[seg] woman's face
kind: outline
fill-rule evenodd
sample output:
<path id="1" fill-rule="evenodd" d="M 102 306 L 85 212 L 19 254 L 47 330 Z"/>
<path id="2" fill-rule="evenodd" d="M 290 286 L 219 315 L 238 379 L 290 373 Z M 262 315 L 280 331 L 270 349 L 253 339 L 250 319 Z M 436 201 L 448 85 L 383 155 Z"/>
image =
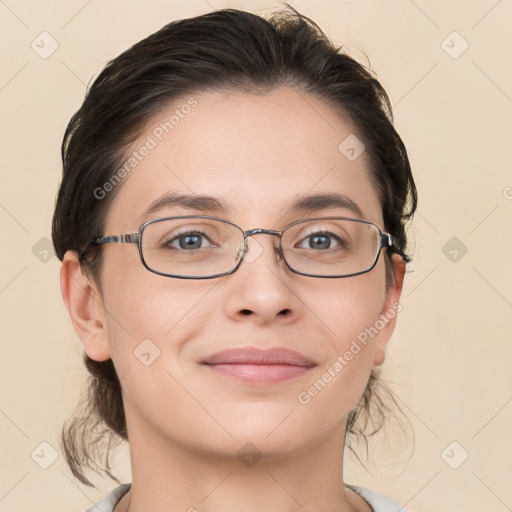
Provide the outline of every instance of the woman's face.
<path id="1" fill-rule="evenodd" d="M 339 279 L 320 279 L 293 274 L 274 252 L 275 236 L 257 235 L 250 239 L 248 258 L 233 275 L 196 281 L 165 277 L 149 272 L 142 264 L 135 244 L 104 244 L 104 265 L 101 271 L 103 328 L 93 338 L 81 337 L 87 353 L 96 360 L 112 357 L 121 381 L 130 438 L 141 435 L 201 451 L 233 454 L 250 442 L 262 453 L 289 454 L 309 449 L 328 437 L 339 440 L 349 413 L 364 391 L 372 366 L 383 362 L 385 345 L 393 329 L 403 270 L 397 262 L 398 284 L 386 291 L 384 253 L 373 270 L 363 275 Z M 263 228 L 279 230 L 298 219 L 336 215 L 358 218 L 355 212 L 340 205 L 318 202 L 316 209 L 294 211 L 293 204 L 310 196 L 340 194 L 359 206 L 363 219 L 383 226 L 381 206 L 369 178 L 369 163 L 365 152 L 355 159 L 360 148 L 339 150 L 340 143 L 353 133 L 351 126 L 336 116 L 328 105 L 312 96 L 283 87 L 264 95 L 207 92 L 175 103 L 152 118 L 129 152 L 137 151 L 127 176 L 123 178 L 106 220 L 104 236 L 137 232 L 142 223 L 153 218 L 178 215 L 213 215 L 234 222 L 244 229 Z M 205 364 L 221 351 L 246 348 L 265 349 L 278 348 L 294 351 L 310 362 L 308 367 L 256 368 L 246 365 Z M 222 208 L 198 208 L 171 203 L 143 215 L 156 200 L 169 193 L 191 197 L 210 196 Z"/>

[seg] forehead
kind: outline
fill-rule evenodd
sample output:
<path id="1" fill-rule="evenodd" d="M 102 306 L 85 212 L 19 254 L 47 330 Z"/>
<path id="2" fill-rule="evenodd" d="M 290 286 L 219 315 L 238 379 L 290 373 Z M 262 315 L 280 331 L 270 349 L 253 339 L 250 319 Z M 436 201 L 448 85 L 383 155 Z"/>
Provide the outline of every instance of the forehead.
<path id="1" fill-rule="evenodd" d="M 142 134 L 127 151 L 123 178 L 107 218 L 106 230 L 137 229 L 143 221 L 143 212 L 163 194 L 182 194 L 214 197 L 222 204 L 224 217 L 249 227 L 273 225 L 290 213 L 292 204 L 308 195 L 331 194 L 343 195 L 356 203 L 365 219 L 381 223 L 381 207 L 369 177 L 369 161 L 364 150 L 358 158 L 346 152 L 347 141 L 357 151 L 361 150 L 351 124 L 340 116 L 330 105 L 311 95 L 286 87 L 281 87 L 265 94 L 206 92 L 181 98 L 157 112 L 148 122 Z M 186 214 L 194 212 L 164 207 L 159 214 Z M 153 209 L 153 218 L 159 213 Z"/>

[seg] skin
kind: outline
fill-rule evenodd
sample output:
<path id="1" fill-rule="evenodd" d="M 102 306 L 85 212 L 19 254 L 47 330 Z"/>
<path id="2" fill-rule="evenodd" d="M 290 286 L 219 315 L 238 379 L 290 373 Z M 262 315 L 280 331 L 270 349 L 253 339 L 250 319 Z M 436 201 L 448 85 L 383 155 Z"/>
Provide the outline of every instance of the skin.
<path id="1" fill-rule="evenodd" d="M 306 405 L 298 403 L 297 394 L 308 389 L 350 346 L 355 338 L 399 302 L 405 264 L 394 254 L 395 285 L 386 290 L 384 253 L 373 270 L 363 275 L 341 279 L 317 279 L 294 274 L 275 256 L 274 237 L 258 234 L 248 244 L 261 254 L 228 277 L 195 281 L 167 278 L 150 272 L 142 266 L 135 244 L 110 244 L 103 247 L 102 292 L 80 269 L 75 252 L 65 253 L 61 274 L 62 293 L 72 321 L 88 356 L 100 362 L 111 357 L 121 378 L 132 462 L 132 489 L 116 507 L 116 512 L 157 511 L 279 510 L 285 512 L 308 510 L 359 512 L 372 510 L 362 498 L 340 485 L 346 418 L 364 391 L 371 368 L 384 362 L 386 346 L 395 327 L 396 316 Z M 365 219 L 384 227 L 380 203 L 369 178 L 366 152 L 352 163 L 337 148 L 354 129 L 321 100 L 285 86 L 263 95 L 210 92 L 194 95 L 199 104 L 125 178 L 108 214 L 104 235 L 138 232 L 141 212 L 154 200 L 167 191 L 212 195 L 227 205 L 226 211 L 210 213 L 249 228 L 280 229 L 301 217 L 354 214 L 339 208 L 290 214 L 289 205 L 304 194 L 339 192 L 358 204 Z M 198 363 L 201 359 L 225 348 L 244 347 L 288 347 L 313 359 L 317 366 L 305 374 L 271 386 L 255 386 L 218 376 Z M 132 353 L 148 337 L 160 350 L 160 357 L 146 367 Z M 155 126 L 166 120 L 181 101 L 157 113 L 133 147 L 140 147 Z M 242 463 L 236 453 L 249 442 L 261 457 L 251 468 Z M 181 208 L 165 208 L 151 216 L 205 214 Z"/>

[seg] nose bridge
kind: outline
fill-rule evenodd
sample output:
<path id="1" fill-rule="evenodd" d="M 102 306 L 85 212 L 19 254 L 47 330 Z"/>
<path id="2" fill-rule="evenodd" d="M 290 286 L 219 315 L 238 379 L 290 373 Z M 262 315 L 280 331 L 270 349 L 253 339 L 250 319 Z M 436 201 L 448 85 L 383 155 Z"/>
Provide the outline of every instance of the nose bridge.
<path id="1" fill-rule="evenodd" d="M 246 241 L 251 237 L 255 235 L 265 234 L 270 235 L 277 238 L 277 244 L 278 245 L 274 244 L 275 251 L 279 258 L 284 259 L 281 247 L 280 239 L 281 235 L 280 231 L 273 230 L 261 228 L 255 228 L 245 231 L 244 233 Z"/>

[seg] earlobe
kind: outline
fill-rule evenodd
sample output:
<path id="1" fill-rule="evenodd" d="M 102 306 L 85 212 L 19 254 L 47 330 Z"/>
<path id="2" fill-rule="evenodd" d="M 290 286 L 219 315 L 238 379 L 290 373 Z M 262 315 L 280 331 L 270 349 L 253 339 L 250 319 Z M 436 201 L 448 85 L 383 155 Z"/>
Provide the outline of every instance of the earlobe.
<path id="1" fill-rule="evenodd" d="M 392 263 L 394 271 L 394 282 L 386 291 L 386 296 L 383 307 L 380 313 L 380 318 L 382 327 L 376 340 L 374 351 L 374 365 L 378 366 L 383 364 L 385 359 L 385 350 L 395 328 L 397 315 L 401 309 L 399 302 L 402 290 L 406 264 L 400 255 L 394 254 L 392 258 Z"/>
<path id="2" fill-rule="evenodd" d="M 101 295 L 95 283 L 91 283 L 85 274 L 78 260 L 78 254 L 74 251 L 67 251 L 63 257 L 60 273 L 61 293 L 75 330 L 83 344 L 86 354 L 92 359 L 98 361 L 105 361 L 111 357 L 107 334 L 105 314 Z"/>

